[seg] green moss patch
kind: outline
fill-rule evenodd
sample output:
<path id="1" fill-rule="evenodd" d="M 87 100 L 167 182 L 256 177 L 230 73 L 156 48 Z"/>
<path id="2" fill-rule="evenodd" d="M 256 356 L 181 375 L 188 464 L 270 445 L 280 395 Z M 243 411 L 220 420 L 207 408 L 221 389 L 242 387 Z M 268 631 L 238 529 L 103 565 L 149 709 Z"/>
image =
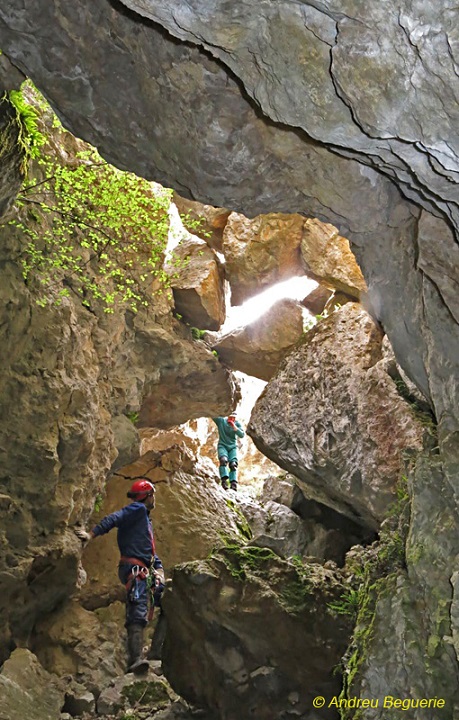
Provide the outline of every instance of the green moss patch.
<path id="1" fill-rule="evenodd" d="M 166 705 L 170 700 L 166 686 L 160 682 L 139 681 L 123 688 L 121 692 L 122 696 L 125 697 L 131 706 L 140 705 Z"/>

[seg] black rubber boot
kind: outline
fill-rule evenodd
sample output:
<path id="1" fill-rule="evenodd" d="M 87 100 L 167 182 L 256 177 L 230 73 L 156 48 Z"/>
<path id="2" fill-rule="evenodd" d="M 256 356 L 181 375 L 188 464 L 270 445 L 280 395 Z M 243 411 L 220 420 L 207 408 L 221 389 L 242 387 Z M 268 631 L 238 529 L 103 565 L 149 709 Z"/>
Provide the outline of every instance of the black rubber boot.
<path id="1" fill-rule="evenodd" d="M 237 481 L 231 481 L 230 485 L 230 489 L 234 491 L 237 491 Z"/>
<path id="2" fill-rule="evenodd" d="M 228 478 L 222 478 L 221 481 L 221 485 L 224 490 L 228 490 L 229 486 L 228 482 Z"/>
<path id="3" fill-rule="evenodd" d="M 165 617 L 163 613 L 161 613 L 158 618 L 158 620 L 154 632 L 150 648 L 147 654 L 147 658 L 150 660 L 162 660 L 162 649 L 166 634 L 167 628 L 167 622 Z"/>
<path id="4" fill-rule="evenodd" d="M 137 624 L 127 626 L 128 642 L 128 665 L 127 672 L 132 672 L 138 674 L 147 672 L 149 665 L 148 661 L 142 657 L 144 638 L 144 627 Z"/>

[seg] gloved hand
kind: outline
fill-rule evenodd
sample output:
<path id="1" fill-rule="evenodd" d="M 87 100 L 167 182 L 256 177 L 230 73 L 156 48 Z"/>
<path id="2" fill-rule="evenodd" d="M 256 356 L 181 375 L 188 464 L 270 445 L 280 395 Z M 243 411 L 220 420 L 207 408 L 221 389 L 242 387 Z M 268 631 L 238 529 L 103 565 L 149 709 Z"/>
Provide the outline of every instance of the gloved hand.
<path id="1" fill-rule="evenodd" d="M 77 537 L 83 542 L 89 542 L 93 537 L 93 536 L 92 532 L 88 532 L 81 528 L 75 528 L 74 531 Z"/>

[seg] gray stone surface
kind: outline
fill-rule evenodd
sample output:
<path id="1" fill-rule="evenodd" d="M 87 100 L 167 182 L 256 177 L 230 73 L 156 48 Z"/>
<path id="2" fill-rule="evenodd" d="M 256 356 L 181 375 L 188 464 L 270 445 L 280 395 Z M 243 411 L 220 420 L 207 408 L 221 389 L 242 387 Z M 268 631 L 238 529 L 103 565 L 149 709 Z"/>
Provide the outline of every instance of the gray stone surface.
<path id="1" fill-rule="evenodd" d="M 172 587 L 164 597 L 165 613 L 174 618 L 166 637 L 163 658 L 165 673 L 175 690 L 187 700 L 209 709 L 227 720 L 254 716 L 263 720 L 281 717 L 304 716 L 310 708 L 313 695 L 333 696 L 341 685 L 332 671 L 349 635 L 350 619 L 334 613 L 328 605 L 344 591 L 344 580 L 339 572 L 325 569 L 318 565 L 306 565 L 303 570 L 278 558 L 269 551 L 249 547 L 236 550 L 229 548 L 223 549 L 206 560 L 179 566 L 175 569 Z M 325 708 L 322 716 L 328 720 L 336 716 Z M 185 654 L 188 662 L 182 661 Z"/>
<path id="2" fill-rule="evenodd" d="M 419 450 L 422 446 L 423 428 L 407 404 L 398 394 L 395 384 L 379 363 L 382 358 L 382 335 L 366 312 L 357 304 L 349 303 L 309 331 L 301 345 L 289 355 L 276 376 L 267 386 L 255 405 L 248 430 L 258 448 L 279 465 L 296 476 L 304 486 L 309 496 L 375 531 L 394 498 L 395 486 L 402 469 L 402 454 L 406 449 Z"/>

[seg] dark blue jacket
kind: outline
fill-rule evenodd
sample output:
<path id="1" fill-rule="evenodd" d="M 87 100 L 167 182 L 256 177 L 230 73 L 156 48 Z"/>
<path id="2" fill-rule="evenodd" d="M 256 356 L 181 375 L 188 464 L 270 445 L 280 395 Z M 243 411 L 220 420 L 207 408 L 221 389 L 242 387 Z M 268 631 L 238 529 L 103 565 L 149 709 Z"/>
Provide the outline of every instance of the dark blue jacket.
<path id="1" fill-rule="evenodd" d="M 117 541 L 121 556 L 136 558 L 143 561 L 149 568 L 152 562 L 155 569 L 162 567 L 161 561 L 154 552 L 154 542 L 152 525 L 145 505 L 141 502 L 134 502 L 103 518 L 92 530 L 95 536 L 106 534 L 116 526 L 118 530 Z"/>

